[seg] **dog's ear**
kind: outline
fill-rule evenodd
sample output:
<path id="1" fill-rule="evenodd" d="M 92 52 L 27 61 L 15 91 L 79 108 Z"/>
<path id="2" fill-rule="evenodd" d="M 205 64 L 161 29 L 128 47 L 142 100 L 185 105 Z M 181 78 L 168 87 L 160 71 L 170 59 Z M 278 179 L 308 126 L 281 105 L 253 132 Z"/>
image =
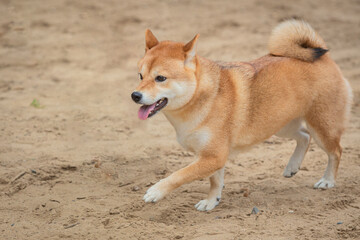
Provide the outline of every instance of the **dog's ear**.
<path id="1" fill-rule="evenodd" d="M 145 51 L 147 51 L 157 45 L 159 42 L 150 30 L 151 29 L 146 29 L 145 34 L 145 40 L 146 46 Z"/>
<path id="2" fill-rule="evenodd" d="M 195 63 L 194 61 L 196 53 L 197 39 L 198 39 L 200 35 L 198 33 L 194 38 L 183 47 L 183 49 L 185 53 L 185 66 L 192 68 L 195 70 Z"/>

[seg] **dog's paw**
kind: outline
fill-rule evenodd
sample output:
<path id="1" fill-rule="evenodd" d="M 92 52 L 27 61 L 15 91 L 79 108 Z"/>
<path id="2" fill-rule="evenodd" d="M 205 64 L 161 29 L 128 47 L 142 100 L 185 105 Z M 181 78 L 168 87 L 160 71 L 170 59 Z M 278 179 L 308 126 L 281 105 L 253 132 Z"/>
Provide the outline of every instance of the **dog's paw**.
<path id="1" fill-rule="evenodd" d="M 195 208 L 200 211 L 209 211 L 216 207 L 219 203 L 220 202 L 220 198 L 213 198 L 211 199 L 206 199 L 202 200 L 195 205 Z"/>
<path id="2" fill-rule="evenodd" d="M 299 170 L 293 170 L 289 169 L 291 170 L 285 169 L 284 173 L 283 174 L 284 177 L 289 178 L 295 175 Z"/>
<path id="3" fill-rule="evenodd" d="M 286 167 L 286 168 L 283 173 L 283 176 L 287 178 L 293 177 L 299 170 L 297 167 L 297 169 L 293 169 Z"/>
<path id="4" fill-rule="evenodd" d="M 333 180 L 328 180 L 324 178 L 321 178 L 320 181 L 317 182 L 314 186 L 314 188 L 319 189 L 324 189 L 333 188 L 335 185 L 335 181 Z"/>
<path id="5" fill-rule="evenodd" d="M 160 181 L 148 189 L 146 193 L 143 198 L 144 201 L 147 202 L 156 202 L 162 199 L 167 193 L 167 192 L 164 187 L 162 181 Z"/>

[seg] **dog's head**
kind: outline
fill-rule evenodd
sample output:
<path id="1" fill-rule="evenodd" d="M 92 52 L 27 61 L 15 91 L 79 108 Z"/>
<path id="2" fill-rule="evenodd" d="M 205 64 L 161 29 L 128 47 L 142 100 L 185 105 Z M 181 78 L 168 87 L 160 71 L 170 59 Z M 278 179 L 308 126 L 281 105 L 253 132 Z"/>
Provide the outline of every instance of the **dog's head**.
<path id="1" fill-rule="evenodd" d="M 138 62 L 138 74 L 140 83 L 136 89 L 131 95 L 132 99 L 137 103 L 142 105 L 139 110 L 138 114 L 139 118 L 144 120 L 154 115 L 161 110 L 175 110 L 181 108 L 189 102 L 194 94 L 197 84 L 195 75 L 196 69 L 196 43 L 199 35 L 196 35 L 191 41 L 186 44 L 176 42 L 166 41 L 159 42 L 150 30 L 146 30 L 145 37 L 146 43 L 145 56 Z"/>

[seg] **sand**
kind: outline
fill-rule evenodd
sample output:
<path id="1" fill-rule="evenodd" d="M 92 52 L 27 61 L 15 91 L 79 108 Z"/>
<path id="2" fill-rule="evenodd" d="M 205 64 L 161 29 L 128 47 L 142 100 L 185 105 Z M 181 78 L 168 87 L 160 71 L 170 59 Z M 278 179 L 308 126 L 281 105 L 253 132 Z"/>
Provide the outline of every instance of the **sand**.
<path id="1" fill-rule="evenodd" d="M 355 0 L 343 1 L 212 1 L 129 1 L 73 1 L 69 0 L 47 1 L 19 1 L 1 0 L 0 5 L 0 239 L 347 239 L 360 239 L 360 231 L 360 2 Z M 161 113 L 145 122 L 137 119 L 138 106 L 131 101 L 130 94 L 138 83 L 137 62 L 144 54 L 144 31 L 150 27 L 160 40 L 188 41 L 199 32 L 198 54 L 214 60 L 229 61 L 247 61 L 267 54 L 267 42 L 272 28 L 285 18 L 294 16 L 305 17 L 327 42 L 331 55 L 351 83 L 355 95 L 351 119 L 342 140 L 344 149 L 336 187 L 326 191 L 312 189 L 313 184 L 321 178 L 327 163 L 326 154 L 313 143 L 302 165 L 301 171 L 291 179 L 283 178 L 282 173 L 295 146 L 294 141 L 274 137 L 246 152 L 230 158 L 227 163 L 222 203 L 211 212 L 198 212 L 193 206 L 206 196 L 209 186 L 208 180 L 198 181 L 181 187 L 156 204 L 144 204 L 142 197 L 148 187 L 180 168 L 195 160 L 195 156 L 183 150 L 177 142 L 174 130 Z M 259 214 L 250 214 L 254 206 L 259 209 Z"/>

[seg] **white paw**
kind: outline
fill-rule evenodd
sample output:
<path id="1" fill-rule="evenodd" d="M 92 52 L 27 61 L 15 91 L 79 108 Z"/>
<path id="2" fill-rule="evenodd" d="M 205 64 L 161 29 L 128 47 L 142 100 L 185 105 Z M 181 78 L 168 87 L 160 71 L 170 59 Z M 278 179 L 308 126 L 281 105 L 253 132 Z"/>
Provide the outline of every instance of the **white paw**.
<path id="1" fill-rule="evenodd" d="M 328 180 L 324 178 L 321 178 L 320 181 L 317 182 L 314 186 L 314 188 L 320 189 L 324 189 L 333 188 L 335 185 L 335 181 L 333 180 Z"/>
<path id="2" fill-rule="evenodd" d="M 299 170 L 300 169 L 294 170 L 288 169 L 284 169 L 286 170 L 284 171 L 283 176 L 288 178 L 294 176 Z"/>
<path id="3" fill-rule="evenodd" d="M 195 206 L 196 209 L 200 211 L 209 211 L 216 207 L 219 204 L 220 200 L 219 198 L 213 198 L 211 199 L 205 199 L 198 202 Z"/>
<path id="4" fill-rule="evenodd" d="M 283 176 L 289 178 L 295 175 L 299 170 L 299 168 L 293 167 L 291 167 L 287 166 L 284 171 Z"/>
<path id="5" fill-rule="evenodd" d="M 146 202 L 156 202 L 160 200 L 166 195 L 166 191 L 163 190 L 161 186 L 160 182 L 158 182 L 147 190 L 146 194 L 144 195 L 143 200 Z"/>

